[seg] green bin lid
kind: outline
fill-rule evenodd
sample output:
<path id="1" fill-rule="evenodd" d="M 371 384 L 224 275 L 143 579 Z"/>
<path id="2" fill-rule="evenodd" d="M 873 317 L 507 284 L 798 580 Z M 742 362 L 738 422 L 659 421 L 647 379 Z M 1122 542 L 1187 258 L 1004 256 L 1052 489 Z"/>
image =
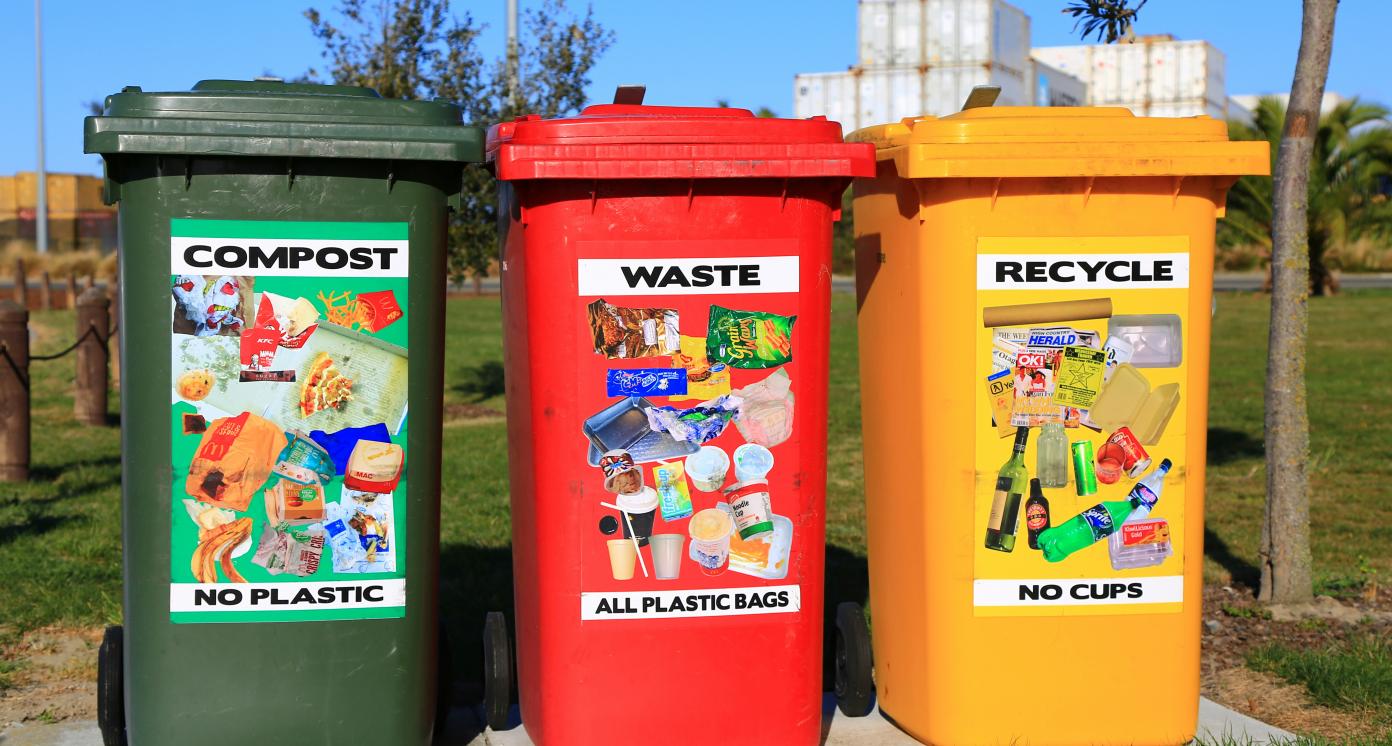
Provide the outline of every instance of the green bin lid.
<path id="1" fill-rule="evenodd" d="M 187 92 L 145 92 L 134 86 L 107 97 L 103 114 L 85 119 L 85 152 L 107 156 L 120 154 L 191 155 L 213 157 L 284 157 L 479 162 L 484 159 L 482 129 L 461 125 L 461 108 L 448 102 L 383 99 L 373 89 L 349 86 L 288 83 L 276 80 L 204 80 Z"/>

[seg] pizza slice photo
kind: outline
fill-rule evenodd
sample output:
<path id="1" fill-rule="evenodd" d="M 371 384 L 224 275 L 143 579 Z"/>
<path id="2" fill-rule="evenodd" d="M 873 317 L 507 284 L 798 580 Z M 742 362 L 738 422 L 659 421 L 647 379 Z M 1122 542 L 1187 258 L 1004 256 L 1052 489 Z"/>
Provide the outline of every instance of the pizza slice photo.
<path id="1" fill-rule="evenodd" d="M 308 372 L 304 378 L 300 393 L 299 405 L 301 416 L 307 417 L 315 413 L 329 409 L 342 409 L 352 398 L 353 380 L 343 375 L 330 355 L 321 351 L 311 362 Z"/>

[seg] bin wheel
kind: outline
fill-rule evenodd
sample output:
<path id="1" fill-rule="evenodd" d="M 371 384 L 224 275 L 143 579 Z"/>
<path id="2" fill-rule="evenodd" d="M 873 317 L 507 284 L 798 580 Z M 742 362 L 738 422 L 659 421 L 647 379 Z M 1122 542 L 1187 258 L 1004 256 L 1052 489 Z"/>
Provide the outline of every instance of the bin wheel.
<path id="1" fill-rule="evenodd" d="M 453 663 L 447 624 L 441 617 L 437 622 L 437 696 L 435 720 L 436 742 L 439 742 L 446 730 L 453 701 L 454 688 Z"/>
<path id="2" fill-rule="evenodd" d="M 869 631 L 860 605 L 850 602 L 844 602 L 837 605 L 836 616 L 835 649 L 835 691 L 838 707 L 845 716 L 852 717 L 863 717 L 869 714 L 872 708 L 874 689 L 872 673 L 872 654 Z"/>
<path id="3" fill-rule="evenodd" d="M 104 746 L 127 746 L 126 722 L 124 709 L 123 658 L 123 627 L 119 625 L 106 626 L 98 654 L 97 703 L 97 719 Z"/>
<path id="4" fill-rule="evenodd" d="M 502 612 L 493 611 L 486 614 L 484 628 L 484 694 L 483 703 L 486 726 L 494 730 L 504 730 L 508 725 L 512 681 L 511 650 L 506 618 Z"/>

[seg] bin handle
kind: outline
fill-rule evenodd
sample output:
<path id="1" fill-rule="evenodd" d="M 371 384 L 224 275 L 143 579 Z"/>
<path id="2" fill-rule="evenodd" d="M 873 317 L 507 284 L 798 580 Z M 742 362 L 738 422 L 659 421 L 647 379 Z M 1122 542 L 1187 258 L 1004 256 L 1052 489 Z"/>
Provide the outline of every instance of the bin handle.
<path id="1" fill-rule="evenodd" d="M 1001 86 L 992 84 L 974 86 L 962 106 L 963 111 L 975 108 L 984 108 L 993 106 L 1001 93 Z"/>
<path id="2" fill-rule="evenodd" d="M 620 105 L 642 105 L 645 96 L 646 88 L 646 84 L 620 84 L 616 88 L 613 100 L 613 104 Z"/>

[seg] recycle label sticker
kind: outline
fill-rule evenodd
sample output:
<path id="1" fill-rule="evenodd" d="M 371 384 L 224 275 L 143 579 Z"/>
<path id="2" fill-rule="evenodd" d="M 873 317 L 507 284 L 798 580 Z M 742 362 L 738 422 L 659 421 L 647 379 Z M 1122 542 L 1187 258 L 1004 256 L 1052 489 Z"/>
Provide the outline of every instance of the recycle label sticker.
<path id="1" fill-rule="evenodd" d="M 977 616 L 1168 613 L 1183 607 L 1188 369 L 1189 249 L 1187 236 L 1133 238 L 983 238 L 978 241 L 975 328 L 975 372 L 974 611 Z"/>

